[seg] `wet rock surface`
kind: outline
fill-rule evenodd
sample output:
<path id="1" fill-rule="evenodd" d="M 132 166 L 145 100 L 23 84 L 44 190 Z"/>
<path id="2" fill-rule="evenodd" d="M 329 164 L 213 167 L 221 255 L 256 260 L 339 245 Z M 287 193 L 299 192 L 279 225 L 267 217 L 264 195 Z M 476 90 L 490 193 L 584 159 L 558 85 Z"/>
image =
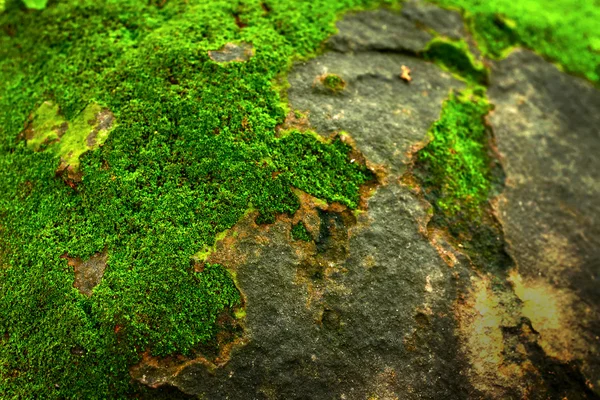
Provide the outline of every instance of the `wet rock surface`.
<path id="1" fill-rule="evenodd" d="M 349 15 L 338 23 L 340 32 L 326 43 L 330 51 L 291 70 L 288 96 L 293 111 L 284 128 L 311 129 L 325 137 L 347 131 L 356 151 L 378 175 L 378 183 L 365 192 L 360 211 L 354 212 L 338 204 L 327 204 L 300 192 L 301 208 L 294 216 L 280 216 L 272 225 L 256 225 L 254 213 L 246 216 L 220 240 L 206 262 L 223 264 L 234 272 L 246 306 L 243 338 L 215 358 L 148 359 L 131 369 L 132 378 L 157 389 L 177 388 L 181 394 L 213 399 L 287 399 L 598 398 L 599 292 L 596 287 L 599 272 L 598 230 L 600 179 L 596 154 L 600 154 L 598 131 L 599 92 L 586 83 L 558 72 L 555 67 L 527 51 L 519 51 L 493 65 L 489 98 L 495 109 L 489 117 L 507 180 L 503 195 L 491 202 L 505 234 L 506 249 L 512 258 L 503 272 L 472 265 L 468 258 L 428 227 L 428 205 L 405 177 L 412 154 L 426 143 L 429 126 L 439 118 L 442 103 L 452 90 L 464 89 L 464 84 L 417 55 L 431 37 L 424 24 L 449 37 L 463 36 L 463 26 L 457 14 L 412 2 L 399 15 L 383 10 Z M 335 92 L 322 86 L 327 73 L 343 78 L 343 89 Z M 312 241 L 292 240 L 291 228 L 302 221 Z M 412 82 L 401 80 L 402 64 L 410 68 Z"/>

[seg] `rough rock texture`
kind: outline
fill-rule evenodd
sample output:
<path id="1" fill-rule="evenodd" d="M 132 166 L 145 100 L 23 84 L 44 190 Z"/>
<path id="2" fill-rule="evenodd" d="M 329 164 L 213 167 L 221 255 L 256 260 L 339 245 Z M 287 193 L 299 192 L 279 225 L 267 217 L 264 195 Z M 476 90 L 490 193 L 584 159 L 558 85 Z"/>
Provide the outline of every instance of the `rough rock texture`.
<path id="1" fill-rule="evenodd" d="M 517 296 L 524 302 L 523 314 L 530 319 L 533 327 L 540 335 L 539 343 L 547 355 L 565 362 L 582 362 L 584 375 L 597 390 L 600 386 L 600 232 L 600 92 L 587 82 L 562 73 L 554 66 L 528 51 L 516 51 L 506 59 L 493 65 L 489 100 L 497 107 L 490 117 L 507 177 L 506 187 L 497 204 L 497 213 L 503 225 L 509 253 L 513 256 L 519 276 L 513 279 Z"/>
<path id="2" fill-rule="evenodd" d="M 420 233 L 417 221 L 425 218 L 420 202 L 403 187 L 393 184 L 378 191 L 369 202 L 369 213 L 360 213 L 357 219 L 348 210 L 320 209 L 320 232 L 314 244 L 290 243 L 291 221 L 281 220 L 271 226 L 255 226 L 251 215 L 237 226 L 219 246 L 214 261 L 226 261 L 235 266 L 238 283 L 245 295 L 247 308 L 246 326 L 247 344 L 233 351 L 229 363 L 209 374 L 204 362 L 190 363 L 165 380 L 188 394 L 203 394 L 210 398 L 272 398 L 302 399 L 329 398 L 394 398 L 395 394 L 409 391 L 408 398 L 433 398 L 437 395 L 466 395 L 469 383 L 455 373 L 458 364 L 451 309 L 455 291 L 452 272 Z M 161 371 L 145 369 L 145 374 L 161 375 Z M 145 377 L 157 383 L 161 379 Z"/>
<path id="3" fill-rule="evenodd" d="M 461 15 L 457 12 L 442 9 L 429 3 L 419 0 L 412 0 L 403 4 L 402 11 L 402 15 L 410 20 L 415 22 L 421 26 L 430 28 L 440 34 L 453 39 L 458 39 L 463 38 L 467 35 Z"/>

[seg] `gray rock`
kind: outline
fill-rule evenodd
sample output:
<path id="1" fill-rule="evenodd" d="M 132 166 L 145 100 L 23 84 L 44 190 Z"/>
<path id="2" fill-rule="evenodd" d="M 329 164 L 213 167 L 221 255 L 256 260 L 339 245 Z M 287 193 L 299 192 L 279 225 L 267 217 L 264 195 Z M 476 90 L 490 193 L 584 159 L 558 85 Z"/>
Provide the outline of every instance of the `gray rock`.
<path id="1" fill-rule="evenodd" d="M 454 337 L 451 309 L 456 283 L 450 277 L 450 270 L 440 259 L 425 237 L 420 234 L 416 220 L 425 217 L 421 205 L 406 188 L 393 184 L 378 191 L 369 202 L 369 212 L 355 219 L 349 211 L 321 210 L 321 234 L 313 247 L 304 248 L 290 241 L 291 222 L 279 221 L 268 227 L 251 226 L 252 216 L 243 224 L 234 248 L 246 258 L 236 269 L 237 279 L 246 299 L 246 318 L 247 344 L 235 349 L 229 362 L 221 368 L 210 371 L 202 362 L 190 363 L 165 380 L 184 392 L 216 399 L 274 398 L 279 399 L 315 399 L 328 398 L 364 399 L 373 396 L 384 398 L 411 390 L 403 397 L 412 399 L 463 396 L 468 392 L 468 383 L 455 373 L 461 362 L 456 356 L 457 343 Z M 246 237 L 243 232 L 256 232 Z"/>
<path id="2" fill-rule="evenodd" d="M 337 23 L 338 33 L 327 41 L 327 47 L 332 50 L 340 52 L 353 52 L 376 51 L 414 54 L 423 50 L 428 42 L 432 39 L 432 35 L 423 30 L 417 28 L 416 22 L 404 16 L 384 9 L 379 10 L 349 14 Z"/>
<path id="3" fill-rule="evenodd" d="M 522 297 L 535 292 L 548 296 L 544 306 L 556 320 L 554 326 L 533 310 L 528 317 L 546 345 L 541 344 L 547 354 L 564 362 L 583 362 L 583 372 L 600 393 L 600 294 L 600 159 L 600 92 L 587 82 L 560 72 L 557 68 L 531 52 L 522 50 L 513 53 L 505 60 L 495 63 L 492 70 L 489 97 L 495 108 L 490 118 L 507 177 L 506 188 L 497 205 L 497 213 L 503 225 L 509 252 L 513 257 L 525 286 Z"/>

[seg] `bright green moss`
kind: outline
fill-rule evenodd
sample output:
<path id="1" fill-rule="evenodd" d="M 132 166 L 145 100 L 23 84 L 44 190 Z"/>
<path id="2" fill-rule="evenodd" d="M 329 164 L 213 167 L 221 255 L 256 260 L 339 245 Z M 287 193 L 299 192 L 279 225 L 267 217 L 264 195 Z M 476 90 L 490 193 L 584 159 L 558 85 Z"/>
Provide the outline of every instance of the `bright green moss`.
<path id="1" fill-rule="evenodd" d="M 459 75 L 471 83 L 480 84 L 485 84 L 488 79 L 488 72 L 481 62 L 475 59 L 464 41 L 451 41 L 447 39 L 435 38 L 428 45 L 423 54 L 424 58 L 435 62 L 445 68 Z"/>
<path id="2" fill-rule="evenodd" d="M 425 197 L 432 205 L 430 225 L 447 230 L 456 245 L 460 245 L 461 251 L 468 255 L 472 263 L 485 271 L 504 273 L 513 263 L 505 251 L 502 230 L 492 216 L 489 200 L 503 183 L 502 171 L 490 149 L 490 136 L 483 119 L 490 109 L 483 90 L 479 88 L 452 95 L 444 104 L 440 118 L 430 129 L 430 143 L 417 153 L 414 171 L 416 177 L 421 183 Z"/>
<path id="3" fill-rule="evenodd" d="M 22 0 L 25 5 L 27 8 L 37 10 L 41 10 L 45 8 L 48 2 L 48 0 Z"/>
<path id="4" fill-rule="evenodd" d="M 293 239 L 296 240 L 300 240 L 304 241 L 309 242 L 313 240 L 312 237 L 305 226 L 302 222 L 298 222 L 298 223 L 292 226 L 291 233 Z"/>
<path id="5" fill-rule="evenodd" d="M 357 206 L 359 185 L 371 178 L 365 167 L 349 162 L 349 147 L 339 140 L 328 142 L 311 133 L 292 132 L 277 138 L 275 132 L 286 116 L 275 81 L 287 72 L 292 60 L 311 55 L 334 29 L 335 16 L 346 9 L 376 4 L 370 1 L 274 1 L 266 12 L 259 1 L 167 1 L 162 8 L 146 1 L 57 1 L 38 12 L 26 12 L 19 1 L 11 0 L 0 17 L 0 25 L 17 28 L 0 30 L 0 248 L 6 268 L 0 269 L 0 396 L 8 398 L 124 398 L 137 389 L 131 385 L 128 370 L 146 349 L 156 355 L 187 354 L 199 346 L 216 346 L 217 316 L 239 305 L 239 293 L 230 275 L 221 266 L 206 266 L 202 272 L 195 272 L 190 259 L 213 246 L 218 234 L 232 227 L 251 207 L 260 213 L 259 221 L 271 222 L 277 213 L 293 214 L 299 206 L 294 187 L 331 202 Z M 85 258 L 106 249 L 109 261 L 101 282 L 88 299 L 73 287 L 73 272 L 61 255 Z M 206 53 L 229 43 L 251 42 L 256 54 L 246 62 L 217 64 Z M 98 113 L 97 103 L 114 113 L 113 130 L 97 135 L 93 147 L 87 144 L 88 123 Z M 77 163 L 84 178 L 74 191 L 55 174 L 61 157 Z M 32 115 L 38 134 L 26 141 L 24 128 Z M 68 128 L 60 138 L 58 128 L 66 121 Z M 236 23 L 236 17 L 246 25 L 242 30 Z"/>
<path id="6" fill-rule="evenodd" d="M 490 157 L 488 153 L 488 137 L 483 119 L 490 108 L 486 100 L 471 92 L 467 92 L 460 94 L 454 94 L 445 103 L 439 120 L 431 127 L 429 144 L 416 154 L 419 174 L 427 188 L 428 197 L 431 199 L 436 210 L 451 217 L 461 214 L 469 220 L 478 218 L 483 203 L 487 201 L 491 186 Z"/>
<path id="7" fill-rule="evenodd" d="M 503 17 L 498 14 L 486 14 L 478 13 L 468 17 L 471 28 L 475 35 L 479 47 L 485 55 L 495 58 L 500 58 L 506 55 L 514 46 L 522 42 L 521 41 L 516 30 L 516 23 Z"/>
<path id="8" fill-rule="evenodd" d="M 35 151 L 39 151 L 43 150 L 49 145 L 59 140 L 59 131 L 63 128 L 63 124 L 69 124 L 59 115 L 58 106 L 48 101 L 44 101 L 34 114 L 32 123 L 31 124 L 31 137 L 27 137 L 27 145 Z"/>
<path id="9" fill-rule="evenodd" d="M 344 89 L 346 84 L 346 83 L 339 75 L 333 74 L 327 74 L 322 80 L 324 86 L 330 90 L 334 92 L 338 92 Z"/>
<path id="10" fill-rule="evenodd" d="M 596 83 L 600 81 L 600 53 L 598 49 L 600 41 L 600 30 L 597 25 L 600 20 L 600 8 L 595 0 L 554 0 L 550 1 L 530 0 L 496 0 L 492 1 L 470 0 L 434 0 L 438 3 L 445 6 L 460 7 L 473 16 L 476 36 L 481 48 L 490 56 L 499 56 L 503 49 L 518 43 L 530 48 L 557 62 L 570 72 L 579 74 Z"/>

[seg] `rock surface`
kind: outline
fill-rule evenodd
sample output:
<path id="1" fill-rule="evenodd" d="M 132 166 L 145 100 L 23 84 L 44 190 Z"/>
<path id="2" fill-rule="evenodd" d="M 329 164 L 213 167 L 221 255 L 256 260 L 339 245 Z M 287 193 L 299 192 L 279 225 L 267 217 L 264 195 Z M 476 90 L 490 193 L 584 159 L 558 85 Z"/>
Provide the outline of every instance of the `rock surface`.
<path id="1" fill-rule="evenodd" d="M 497 214 L 504 227 L 508 251 L 514 258 L 519 276 L 515 283 L 515 291 L 524 304 L 523 312 L 540 336 L 539 343 L 547 355 L 567 363 L 581 362 L 585 376 L 597 391 L 600 386 L 600 265 L 600 161 L 600 92 L 587 82 L 564 74 L 541 58 L 528 51 L 516 51 L 506 59 L 494 65 L 489 96 L 496 109 L 490 117 L 507 177 L 506 187 L 497 204 Z"/>

